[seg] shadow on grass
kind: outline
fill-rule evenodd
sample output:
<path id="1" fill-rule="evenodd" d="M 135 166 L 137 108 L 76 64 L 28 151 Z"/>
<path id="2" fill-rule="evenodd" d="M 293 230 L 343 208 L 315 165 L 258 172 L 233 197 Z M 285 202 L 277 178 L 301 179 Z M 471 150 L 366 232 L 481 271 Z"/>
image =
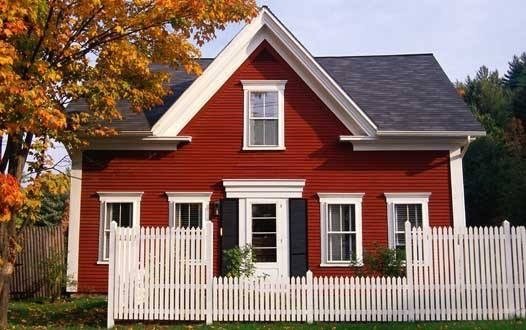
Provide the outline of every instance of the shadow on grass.
<path id="1" fill-rule="evenodd" d="M 40 301 L 36 300 L 12 301 L 9 307 L 9 326 L 17 329 L 38 327 L 47 328 L 97 328 L 106 326 L 106 301 L 104 297 L 85 297 L 54 302 Z"/>

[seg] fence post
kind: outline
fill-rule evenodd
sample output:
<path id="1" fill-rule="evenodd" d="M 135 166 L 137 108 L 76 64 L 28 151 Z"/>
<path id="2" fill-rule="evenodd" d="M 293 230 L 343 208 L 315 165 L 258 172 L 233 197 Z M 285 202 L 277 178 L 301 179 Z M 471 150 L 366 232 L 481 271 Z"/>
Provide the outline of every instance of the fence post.
<path id="1" fill-rule="evenodd" d="M 306 292 L 307 296 L 307 323 L 311 324 L 313 322 L 313 274 L 309 269 L 306 273 L 306 280 L 307 288 Z"/>
<path id="2" fill-rule="evenodd" d="M 117 227 L 117 223 L 112 220 L 110 228 L 109 256 L 109 261 L 108 284 L 108 291 L 107 314 L 107 328 L 114 328 L 114 288 L 115 280 L 114 282 L 115 272 L 115 240 Z"/>
<path id="3" fill-rule="evenodd" d="M 506 303 L 507 306 L 506 311 L 508 318 L 510 318 L 515 315 L 514 301 L 513 278 L 513 273 L 512 275 L 513 267 L 512 263 L 511 236 L 511 230 L 509 221 L 505 220 L 503 223 L 503 227 L 505 239 L 505 253 L 506 275 L 506 284 L 507 296 L 508 300 Z"/>
<path id="4" fill-rule="evenodd" d="M 414 288 L 412 268 L 413 268 L 412 255 L 412 245 L 411 224 L 408 220 L 405 223 L 405 233 L 406 255 L 406 267 L 407 289 L 407 306 L 408 320 L 413 322 L 414 318 Z"/>
<path id="5" fill-rule="evenodd" d="M 214 304 L 213 299 L 213 241 L 213 223 L 210 221 L 206 221 L 203 230 L 205 234 L 204 240 L 206 245 L 204 257 L 205 257 L 206 271 L 206 324 L 208 325 L 212 324 L 213 320 L 213 308 Z"/>

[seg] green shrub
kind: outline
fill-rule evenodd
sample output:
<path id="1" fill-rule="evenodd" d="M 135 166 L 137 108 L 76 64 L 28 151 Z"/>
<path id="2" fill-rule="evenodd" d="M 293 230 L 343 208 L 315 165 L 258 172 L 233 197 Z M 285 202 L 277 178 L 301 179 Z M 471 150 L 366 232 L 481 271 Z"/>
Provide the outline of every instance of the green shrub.
<path id="1" fill-rule="evenodd" d="M 401 277 L 405 276 L 405 249 L 392 249 L 379 245 L 375 245 L 374 249 L 367 251 L 365 251 L 363 259 L 363 266 L 358 269 L 359 275 L 368 276 L 378 276 Z"/>
<path id="2" fill-rule="evenodd" d="M 226 276 L 233 277 L 250 277 L 254 275 L 255 271 L 255 255 L 251 245 L 246 245 L 242 247 L 237 247 L 230 249 L 224 251 L 225 260 Z"/>

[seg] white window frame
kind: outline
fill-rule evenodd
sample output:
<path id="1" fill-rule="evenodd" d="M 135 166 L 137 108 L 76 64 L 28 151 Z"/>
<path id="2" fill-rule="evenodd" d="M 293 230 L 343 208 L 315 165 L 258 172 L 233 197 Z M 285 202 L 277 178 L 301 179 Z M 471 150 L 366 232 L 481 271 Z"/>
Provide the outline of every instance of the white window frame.
<path id="1" fill-rule="evenodd" d="M 243 145 L 243 150 L 285 150 L 285 128 L 284 111 L 284 91 L 287 80 L 241 80 L 244 92 L 244 122 Z M 250 144 L 250 92 L 278 92 L 278 142 L 276 146 L 254 145 Z"/>
<path id="2" fill-rule="evenodd" d="M 107 203 L 132 203 L 132 228 L 136 229 L 140 227 L 140 206 L 143 192 L 96 192 L 99 196 L 100 206 L 99 235 L 98 264 L 108 264 L 109 260 L 104 258 L 105 242 L 105 234 L 110 230 L 105 227 L 107 207 Z"/>
<path id="3" fill-rule="evenodd" d="M 168 222 L 170 227 L 175 227 L 175 218 L 176 204 L 181 203 L 190 203 L 201 204 L 202 215 L 201 219 L 202 219 L 201 227 L 202 229 L 206 221 L 209 221 L 209 208 L 212 192 L 165 192 L 168 198 L 169 204 L 169 220 Z"/>
<path id="4" fill-rule="evenodd" d="M 422 229 L 429 228 L 429 211 L 428 206 L 429 202 L 430 192 L 409 192 L 407 193 L 384 193 L 386 199 L 387 207 L 388 229 L 388 242 L 389 248 L 393 249 L 396 248 L 395 225 L 395 205 L 400 204 L 422 204 Z"/>
<path id="5" fill-rule="evenodd" d="M 361 266 L 363 262 L 363 241 L 362 218 L 362 204 L 364 193 L 318 193 L 320 201 L 320 216 L 321 250 L 321 267 L 340 267 Z M 356 261 L 328 261 L 328 241 L 327 237 L 328 225 L 328 209 L 330 204 L 353 204 L 355 208 L 356 244 Z"/>

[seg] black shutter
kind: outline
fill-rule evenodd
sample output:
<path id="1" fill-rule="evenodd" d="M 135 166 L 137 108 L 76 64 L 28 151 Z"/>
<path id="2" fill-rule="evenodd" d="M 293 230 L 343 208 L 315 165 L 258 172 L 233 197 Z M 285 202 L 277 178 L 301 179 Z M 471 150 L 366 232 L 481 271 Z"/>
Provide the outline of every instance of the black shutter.
<path id="1" fill-rule="evenodd" d="M 220 212 L 222 233 L 221 242 L 221 264 L 222 274 L 225 275 L 225 264 L 223 261 L 223 251 L 233 248 L 238 246 L 239 228 L 239 204 L 238 199 L 222 199 L 220 205 Z"/>
<path id="2" fill-rule="evenodd" d="M 290 253 L 290 276 L 304 276 L 307 271 L 307 214 L 306 199 L 289 199 L 289 231 Z"/>

